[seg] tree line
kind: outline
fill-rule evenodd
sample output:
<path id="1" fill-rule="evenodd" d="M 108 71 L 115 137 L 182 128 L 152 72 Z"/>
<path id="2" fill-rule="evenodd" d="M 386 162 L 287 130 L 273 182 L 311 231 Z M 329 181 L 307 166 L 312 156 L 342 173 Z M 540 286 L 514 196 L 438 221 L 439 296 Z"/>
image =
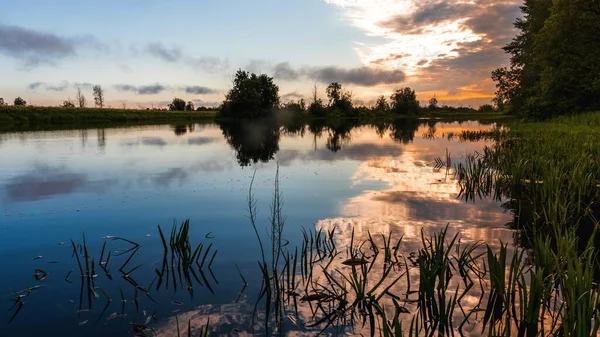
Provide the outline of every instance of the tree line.
<path id="1" fill-rule="evenodd" d="M 514 24 L 518 31 L 516 36 L 504 49 L 510 56 L 510 66 L 495 70 L 492 74 L 492 78 L 496 83 L 496 97 L 494 101 L 497 106 L 513 114 L 520 114 L 537 119 L 541 119 L 563 114 L 600 110 L 600 13 L 600 0 L 525 0 L 522 7 L 523 17 L 517 20 Z"/>
<path id="2" fill-rule="evenodd" d="M 172 102 L 168 105 L 168 109 L 174 111 L 207 111 L 211 109 L 203 106 L 196 109 L 193 102 L 189 101 L 187 102 L 180 98 L 174 98 Z M 75 99 L 74 101 L 70 98 L 62 102 L 61 107 L 68 108 L 86 108 L 88 100 L 81 88 L 77 88 Z M 105 107 L 105 98 L 104 89 L 99 85 L 95 85 L 92 89 L 93 98 L 95 107 L 101 109 Z M 21 97 L 16 97 L 13 102 L 13 106 L 27 106 L 28 102 Z M 9 105 L 5 102 L 4 98 L 0 97 L 0 107 Z M 126 103 L 122 102 L 122 108 L 126 109 Z"/>
<path id="3" fill-rule="evenodd" d="M 77 88 L 76 97 L 74 102 L 70 98 L 64 101 L 61 106 L 67 108 L 73 108 L 77 107 L 82 108 L 86 107 L 87 99 L 81 88 Z M 100 108 L 104 108 L 105 105 L 104 90 L 100 85 L 96 85 L 92 87 L 94 102 L 95 107 Z M 15 98 L 13 102 L 13 106 L 27 106 L 28 102 L 24 99 L 20 97 Z M 0 107 L 9 105 L 4 99 L 5 98 L 0 97 Z"/>
<path id="4" fill-rule="evenodd" d="M 438 100 L 434 97 L 430 99 L 427 106 L 422 107 L 417 99 L 415 90 L 409 87 L 400 88 L 396 90 L 388 97 L 381 95 L 374 106 L 366 106 L 362 104 L 357 104 L 353 99 L 352 92 L 344 90 L 341 83 L 334 82 L 327 86 L 325 90 L 327 101 L 321 100 L 316 84 L 313 90 L 311 100 L 307 103 L 304 98 L 294 101 L 282 103 L 279 94 L 279 88 L 274 82 L 273 78 L 265 74 L 259 75 L 242 70 L 238 70 L 235 74 L 232 87 L 227 94 L 224 101 L 218 110 L 218 117 L 236 119 L 250 119 L 266 117 L 279 110 L 285 110 L 297 113 L 302 113 L 314 117 L 327 117 L 331 116 L 352 117 L 361 117 L 366 115 L 387 114 L 415 116 L 424 111 L 432 111 L 441 110 L 457 112 L 474 112 L 472 108 L 458 108 L 446 106 L 439 106 Z M 479 112 L 490 112 L 495 110 L 492 105 L 487 104 L 480 107 Z"/>

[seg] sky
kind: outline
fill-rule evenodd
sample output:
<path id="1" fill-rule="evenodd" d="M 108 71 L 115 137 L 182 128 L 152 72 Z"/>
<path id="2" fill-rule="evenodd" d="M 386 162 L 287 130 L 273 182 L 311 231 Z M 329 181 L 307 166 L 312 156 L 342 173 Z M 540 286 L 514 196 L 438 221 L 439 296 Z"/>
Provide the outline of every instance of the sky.
<path id="1" fill-rule="evenodd" d="M 521 0 L 188 0 L 159 1 L 155 0 L 102 1 L 76 0 L 0 0 L 0 96 L 10 103 L 18 95 L 33 105 L 58 105 L 67 99 L 74 99 L 77 88 L 81 88 L 91 103 L 93 85 L 103 86 L 107 106 L 129 108 L 165 106 L 176 96 L 194 102 L 196 106 L 219 104 L 229 89 L 235 71 L 241 69 L 273 76 L 280 89 L 281 101 L 308 99 L 316 84 L 322 97 L 327 85 L 335 81 L 351 92 L 358 103 L 371 104 L 382 94 L 388 96 L 397 88 L 409 86 L 416 90 L 418 99 L 424 104 L 433 96 L 441 103 L 458 106 L 479 106 L 493 99 L 494 85 L 490 77 L 492 70 L 508 64 L 508 56 L 500 49 L 516 35 L 512 24 L 520 15 Z"/>

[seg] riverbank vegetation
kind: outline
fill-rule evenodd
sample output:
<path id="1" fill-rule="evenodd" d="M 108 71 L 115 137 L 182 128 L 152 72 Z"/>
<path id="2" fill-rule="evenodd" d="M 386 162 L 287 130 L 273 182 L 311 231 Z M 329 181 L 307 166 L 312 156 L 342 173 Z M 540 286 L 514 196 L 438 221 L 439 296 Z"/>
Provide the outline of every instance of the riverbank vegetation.
<path id="1" fill-rule="evenodd" d="M 522 6 L 523 18 L 516 21 L 515 26 L 519 32 L 516 37 L 504 49 L 510 56 L 510 66 L 495 70 L 492 77 L 497 83 L 497 96 L 495 101 L 498 106 L 514 114 L 519 114 L 536 119 L 542 119 L 554 116 L 589 111 L 600 110 L 600 64 L 597 59 L 600 52 L 600 4 L 598 0 L 526 0 Z"/>
<path id="2" fill-rule="evenodd" d="M 474 119 L 477 115 L 494 114 L 501 115 L 500 111 L 488 104 L 476 109 L 465 107 L 439 106 L 437 99 L 432 97 L 427 105 L 421 105 L 414 90 L 409 87 L 400 88 L 396 90 L 388 97 L 381 95 L 375 104 L 369 105 L 354 100 L 351 92 L 344 89 L 341 83 L 334 82 L 325 87 L 326 102 L 321 97 L 322 93 L 315 84 L 311 98 L 308 102 L 303 98 L 299 100 L 282 102 L 279 93 L 279 88 L 274 82 L 273 78 L 265 74 L 259 75 L 240 70 L 235 74 L 232 86 L 217 114 L 217 119 L 230 121 L 239 120 L 273 118 L 277 119 L 294 117 L 306 120 L 315 118 L 332 119 L 348 118 L 369 120 L 380 119 L 392 119 L 400 117 L 435 117 L 449 115 L 471 115 Z"/>
<path id="3" fill-rule="evenodd" d="M 157 110 L 111 109 L 107 108 L 99 109 L 94 108 L 54 107 L 22 106 L 4 106 L 0 108 L 0 129 L 21 128 L 28 126 L 34 127 L 42 125 L 63 125 L 76 123 L 81 125 L 85 123 L 89 124 L 106 123 L 131 123 L 146 122 L 151 123 L 177 121 L 197 121 L 214 120 L 216 113 L 215 111 L 171 111 Z"/>

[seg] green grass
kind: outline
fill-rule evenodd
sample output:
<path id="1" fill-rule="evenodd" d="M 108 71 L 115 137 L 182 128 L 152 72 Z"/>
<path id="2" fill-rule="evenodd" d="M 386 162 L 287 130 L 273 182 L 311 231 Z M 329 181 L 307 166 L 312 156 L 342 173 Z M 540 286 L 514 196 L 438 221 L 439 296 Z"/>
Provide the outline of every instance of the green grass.
<path id="1" fill-rule="evenodd" d="M 536 230 L 550 230 L 554 227 L 576 227 L 580 225 L 582 230 L 591 230 L 595 219 L 600 215 L 597 207 L 600 195 L 600 130 L 600 112 L 574 116 L 567 116 L 539 123 L 530 122 L 510 123 L 508 129 L 489 133 L 497 140 L 495 144 L 468 158 L 465 164 L 459 164 L 456 169 L 463 195 L 470 199 L 476 196 L 493 195 L 497 198 L 505 197 L 518 201 L 516 212 L 520 218 L 519 222 Z"/>
<path id="2" fill-rule="evenodd" d="M 0 107 L 0 124 L 1 128 L 15 127 L 26 125 L 34 126 L 47 124 L 90 123 L 105 123 L 110 122 L 115 123 L 171 121 L 193 121 L 214 120 L 216 113 L 215 111 L 177 111 L 152 110 L 113 109 L 45 107 L 31 106 L 27 107 L 9 106 L 4 107 Z"/>

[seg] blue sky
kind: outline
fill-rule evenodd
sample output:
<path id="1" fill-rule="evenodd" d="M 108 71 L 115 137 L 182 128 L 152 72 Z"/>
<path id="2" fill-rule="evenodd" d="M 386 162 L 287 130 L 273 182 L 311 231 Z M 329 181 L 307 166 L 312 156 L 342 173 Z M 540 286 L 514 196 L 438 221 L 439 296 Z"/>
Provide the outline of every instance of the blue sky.
<path id="1" fill-rule="evenodd" d="M 162 105 L 176 96 L 202 104 L 220 102 L 228 88 L 233 73 L 240 68 L 274 75 L 284 100 L 308 97 L 315 82 L 323 91 L 328 82 L 337 81 L 353 92 L 355 98 L 369 104 L 380 94 L 388 95 L 396 88 L 408 85 L 415 88 L 423 101 L 433 96 L 451 104 L 477 105 L 490 99 L 494 89 L 488 73 L 508 60 L 500 48 L 514 34 L 512 23 L 518 15 L 518 0 L 493 0 L 470 3 L 458 0 L 256 0 L 247 0 L 102 1 L 0 0 L 0 96 L 9 102 L 18 95 L 35 104 L 58 104 L 73 95 L 78 86 L 91 96 L 90 84 L 102 84 L 109 105 Z"/>

